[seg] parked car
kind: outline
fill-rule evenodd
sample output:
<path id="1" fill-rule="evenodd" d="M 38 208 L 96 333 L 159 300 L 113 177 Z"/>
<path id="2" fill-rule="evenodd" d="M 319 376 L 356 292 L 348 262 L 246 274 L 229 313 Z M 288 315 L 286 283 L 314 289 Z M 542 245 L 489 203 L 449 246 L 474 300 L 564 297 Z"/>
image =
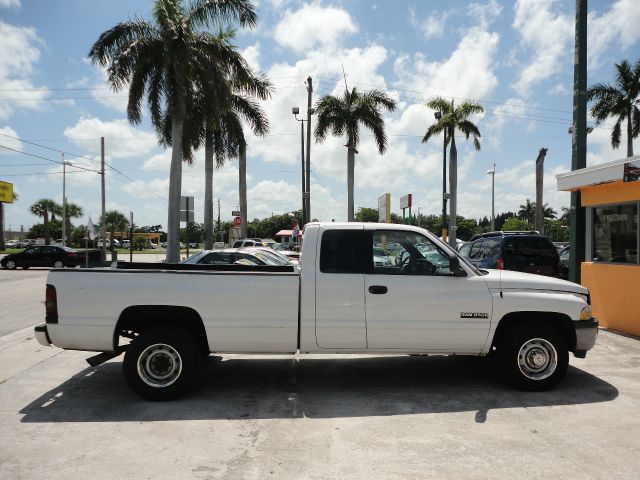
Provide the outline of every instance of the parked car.
<path id="1" fill-rule="evenodd" d="M 197 242 L 190 242 L 189 244 L 189 248 L 199 248 L 199 243 Z"/>
<path id="2" fill-rule="evenodd" d="M 120 247 L 123 248 L 129 249 L 131 247 L 131 243 L 130 240 L 126 239 L 128 240 L 122 240 L 121 243 Z"/>
<path id="3" fill-rule="evenodd" d="M 267 256 L 282 265 L 287 265 L 292 263 L 288 256 L 280 252 L 274 250 L 268 247 L 244 247 L 240 250 L 255 254 L 261 258 L 263 258 L 257 254 L 260 253 Z"/>
<path id="4" fill-rule="evenodd" d="M 221 250 L 205 250 L 189 257 L 180 263 L 187 264 L 201 264 L 228 265 L 238 263 L 260 265 L 282 266 L 289 263 L 284 263 L 263 252 L 253 251 L 246 249 L 229 248 Z"/>
<path id="5" fill-rule="evenodd" d="M 534 232 L 491 232 L 472 237 L 472 241 L 460 247 L 459 253 L 478 268 L 509 270 L 552 276 L 559 276 L 560 262 L 558 253 L 553 243 L 546 237 Z"/>
<path id="6" fill-rule="evenodd" d="M 12 249 L 16 248 L 20 248 L 20 241 L 18 240 L 10 240 L 6 242 L 5 241 L 5 246 L 8 250 L 10 248 Z"/>
<path id="7" fill-rule="evenodd" d="M 260 238 L 247 238 L 245 239 L 241 239 L 237 240 L 233 243 L 232 248 L 239 248 L 251 246 L 265 246 Z"/>
<path id="8" fill-rule="evenodd" d="M 120 241 L 116 239 L 113 239 L 113 243 L 114 247 L 120 247 Z M 106 239 L 104 242 L 106 246 L 106 248 L 111 248 L 111 243 L 109 239 Z M 99 240 L 97 243 L 97 247 L 100 248 L 102 248 L 103 244 L 103 240 Z"/>
<path id="9" fill-rule="evenodd" d="M 75 250 L 67 247 L 63 247 L 48 245 L 27 247 L 24 251 L 18 253 L 10 254 L 0 260 L 0 266 L 11 270 L 19 267 L 26 269 L 33 267 L 51 267 L 55 268 L 74 267 L 78 264 L 78 256 Z"/>
<path id="10" fill-rule="evenodd" d="M 277 242 L 275 240 L 271 239 L 261 239 L 261 241 L 263 244 L 264 245 L 273 249 L 276 244 L 277 246 Z"/>

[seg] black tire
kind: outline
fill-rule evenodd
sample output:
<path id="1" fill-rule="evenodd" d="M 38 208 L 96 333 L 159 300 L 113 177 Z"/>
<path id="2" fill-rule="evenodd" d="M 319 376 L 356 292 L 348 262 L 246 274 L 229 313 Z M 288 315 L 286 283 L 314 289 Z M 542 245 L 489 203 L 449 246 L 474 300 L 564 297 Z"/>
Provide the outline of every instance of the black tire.
<path id="1" fill-rule="evenodd" d="M 518 326 L 514 326 L 506 332 L 497 346 L 498 360 L 502 374 L 510 384 L 519 389 L 529 391 L 540 391 L 547 390 L 555 386 L 565 376 L 568 366 L 568 349 L 566 341 L 556 329 L 544 324 L 525 324 Z"/>
<path id="2" fill-rule="evenodd" d="M 7 260 L 5 264 L 5 268 L 10 269 L 8 270 L 13 270 L 17 268 L 17 265 L 15 261 L 13 260 Z"/>
<path id="3" fill-rule="evenodd" d="M 21 268 L 25 270 L 29 269 L 31 267 L 27 266 L 22 266 Z"/>
<path id="4" fill-rule="evenodd" d="M 123 372 L 128 385 L 137 393 L 146 399 L 160 401 L 174 399 L 183 394 L 191 385 L 195 378 L 202 359 L 199 348 L 191 335 L 181 329 L 173 327 L 154 327 L 145 331 L 130 344 L 125 353 L 123 364 Z"/>

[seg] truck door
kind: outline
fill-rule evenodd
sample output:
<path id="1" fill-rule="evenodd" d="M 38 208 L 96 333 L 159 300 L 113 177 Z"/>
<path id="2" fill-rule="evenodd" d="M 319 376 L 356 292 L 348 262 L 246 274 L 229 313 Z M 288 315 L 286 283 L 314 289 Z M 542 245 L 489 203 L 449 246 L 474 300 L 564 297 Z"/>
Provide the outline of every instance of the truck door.
<path id="1" fill-rule="evenodd" d="M 367 255 L 370 251 L 366 244 L 366 232 L 361 228 L 346 226 L 342 228 L 332 228 L 321 233 L 319 255 L 315 276 L 316 288 L 316 340 L 318 347 L 328 349 L 366 349 L 366 334 L 364 294 L 364 274 Z"/>
<path id="2" fill-rule="evenodd" d="M 492 311 L 492 301 L 487 285 L 481 276 L 457 277 L 449 270 L 449 258 L 447 253 L 427 237 L 416 232 L 404 230 L 371 230 L 373 267 L 365 276 L 365 295 L 368 348 L 377 350 L 390 349 L 396 350 L 458 352 L 478 353 L 484 345 L 489 331 Z"/>

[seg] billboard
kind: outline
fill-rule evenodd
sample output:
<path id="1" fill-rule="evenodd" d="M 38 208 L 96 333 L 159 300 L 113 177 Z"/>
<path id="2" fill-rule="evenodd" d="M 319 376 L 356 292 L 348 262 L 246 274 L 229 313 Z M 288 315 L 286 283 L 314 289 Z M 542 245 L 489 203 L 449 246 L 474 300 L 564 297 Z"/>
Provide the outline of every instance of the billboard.
<path id="1" fill-rule="evenodd" d="M 386 193 L 378 198 L 378 222 L 383 223 L 391 223 L 390 210 L 390 193 Z"/>
<path id="2" fill-rule="evenodd" d="M 408 194 L 400 198 L 400 208 L 402 209 L 411 208 L 412 206 L 412 194 Z"/>
<path id="3" fill-rule="evenodd" d="M 0 202 L 5 203 L 13 203 L 13 185 L 12 183 L 0 181 Z"/>

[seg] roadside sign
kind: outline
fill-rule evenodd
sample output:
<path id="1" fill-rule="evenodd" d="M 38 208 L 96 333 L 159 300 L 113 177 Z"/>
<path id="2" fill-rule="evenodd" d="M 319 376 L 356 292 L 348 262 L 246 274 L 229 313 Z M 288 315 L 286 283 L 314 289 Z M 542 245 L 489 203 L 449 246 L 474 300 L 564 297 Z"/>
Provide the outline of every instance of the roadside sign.
<path id="1" fill-rule="evenodd" d="M 179 210 L 180 217 L 180 222 L 190 223 L 194 222 L 194 196 L 180 196 L 180 212 Z"/>
<path id="2" fill-rule="evenodd" d="M 191 223 L 195 222 L 194 221 L 194 214 L 193 210 L 185 211 L 183 210 L 179 212 L 180 214 L 180 222 Z"/>
<path id="3" fill-rule="evenodd" d="M 378 222 L 385 223 L 390 223 L 391 220 L 390 215 L 390 193 L 386 193 L 378 198 Z"/>
<path id="4" fill-rule="evenodd" d="M 232 212 L 232 216 L 236 217 L 241 215 L 240 211 L 238 210 L 233 210 Z"/>
<path id="5" fill-rule="evenodd" d="M 13 203 L 13 184 L 8 182 L 0 181 L 0 202 L 5 203 Z"/>
<path id="6" fill-rule="evenodd" d="M 239 216 L 235 216 L 233 221 L 235 226 L 237 227 L 241 225 L 241 218 Z"/>
<path id="7" fill-rule="evenodd" d="M 408 194 L 400 198 L 400 207 L 401 209 L 410 208 L 412 207 L 412 194 Z"/>

